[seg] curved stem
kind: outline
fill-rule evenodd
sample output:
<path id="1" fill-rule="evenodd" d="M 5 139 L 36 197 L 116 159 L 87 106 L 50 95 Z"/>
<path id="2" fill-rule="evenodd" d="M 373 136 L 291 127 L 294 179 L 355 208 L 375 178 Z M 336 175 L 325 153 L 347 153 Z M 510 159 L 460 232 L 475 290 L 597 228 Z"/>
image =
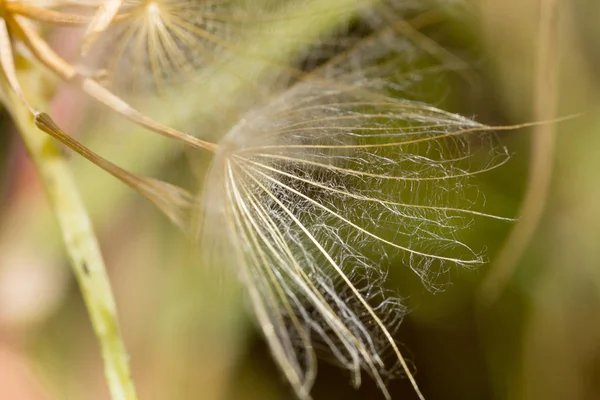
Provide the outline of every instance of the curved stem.
<path id="1" fill-rule="evenodd" d="M 131 376 L 125 346 L 121 336 L 115 303 L 103 259 L 86 210 L 82 202 L 67 163 L 51 137 L 38 130 L 30 112 L 9 88 L 6 79 L 1 79 L 4 99 L 38 172 L 58 222 L 69 258 L 78 282 L 91 320 L 92 326 L 100 344 L 105 373 L 112 400 L 138 400 Z"/>
<path id="2" fill-rule="evenodd" d="M 520 212 L 521 217 L 519 222 L 504 245 L 482 284 L 479 294 L 485 303 L 492 304 L 499 298 L 513 275 L 520 259 L 526 250 L 538 227 L 545 208 L 547 196 L 550 189 L 555 153 L 555 142 L 556 130 L 555 123 L 536 125 L 532 134 L 530 167 L 527 190 Z M 558 28 L 557 24 L 559 0 L 540 0 L 539 5 L 540 12 L 537 45 L 538 49 L 536 61 L 536 75 L 534 93 L 534 120 L 550 120 L 555 117 L 558 100 L 557 93 L 558 70 L 557 65 Z"/>

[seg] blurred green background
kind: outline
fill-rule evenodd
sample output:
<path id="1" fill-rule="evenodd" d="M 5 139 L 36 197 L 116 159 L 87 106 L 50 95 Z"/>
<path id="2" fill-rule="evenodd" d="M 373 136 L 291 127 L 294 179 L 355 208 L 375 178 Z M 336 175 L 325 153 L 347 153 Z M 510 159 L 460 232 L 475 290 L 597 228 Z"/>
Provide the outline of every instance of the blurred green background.
<path id="1" fill-rule="evenodd" d="M 556 125 L 557 137 L 551 186 L 541 221 L 503 294 L 493 305 L 482 301 L 481 285 L 490 264 L 475 270 L 450 269 L 446 290 L 432 295 L 417 282 L 406 284 L 401 265 L 390 269 L 390 288 L 410 286 L 407 302 L 411 309 L 396 337 L 417 371 L 416 377 L 427 399 L 600 399 L 600 136 L 600 3 L 594 0 L 559 1 L 559 116 L 577 114 L 582 116 Z M 184 236 L 144 199 L 74 155 L 70 162 L 95 223 L 119 307 L 120 319 L 140 399 L 258 400 L 295 398 L 275 365 L 245 303 L 240 289 L 227 273 L 202 268 Z M 57 228 L 32 167 L 6 114 L 2 114 L 0 141 L 0 400 L 108 399 L 99 352 L 79 291 L 68 267 Z M 476 0 L 423 29 L 425 34 L 472 66 L 469 82 L 455 78 L 431 83 L 442 94 L 435 105 L 488 124 L 503 125 L 532 121 L 539 10 L 537 0 Z M 166 141 L 137 131 L 125 136 L 116 133 L 97 116 L 87 143 L 100 153 L 130 169 L 174 181 L 187 179 L 188 160 L 174 151 L 163 151 Z M 532 150 L 531 128 L 500 134 L 513 156 L 508 165 L 478 178 L 493 213 L 516 216 L 525 193 Z M 359 390 L 350 387 L 348 373 L 322 362 L 314 392 L 315 400 L 383 399 L 373 382 L 367 378 Z M 515 224 L 480 221 L 467 233 L 469 242 L 485 248 L 492 263 Z M 55 102 L 57 120 L 72 110 L 78 95 L 71 89 L 60 89 Z M 406 379 L 389 382 L 393 399 L 416 399 Z M 64 116 L 72 126 L 80 123 Z"/>

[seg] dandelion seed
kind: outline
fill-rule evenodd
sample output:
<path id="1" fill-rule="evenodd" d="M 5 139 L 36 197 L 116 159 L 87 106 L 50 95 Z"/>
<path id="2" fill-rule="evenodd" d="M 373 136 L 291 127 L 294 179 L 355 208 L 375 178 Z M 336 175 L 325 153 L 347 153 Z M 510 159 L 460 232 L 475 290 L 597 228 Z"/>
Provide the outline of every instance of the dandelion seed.
<path id="1" fill-rule="evenodd" d="M 115 21 L 106 32 L 103 40 L 105 49 L 100 57 L 99 68 L 107 69 L 113 89 L 126 93 L 138 93 L 150 90 L 164 91 L 172 89 L 173 85 L 188 84 L 196 78 L 198 70 L 216 63 L 224 54 L 244 52 L 236 42 L 241 38 L 252 36 L 258 32 L 256 25 L 260 25 L 265 19 L 265 10 L 250 3 L 231 0 L 129 0 L 124 2 L 120 10 L 121 18 Z"/>
<path id="2" fill-rule="evenodd" d="M 200 209 L 202 224 L 200 240 L 205 243 L 207 252 L 214 251 L 215 243 L 222 242 L 214 257 L 236 254 L 231 260 L 248 289 L 255 312 L 275 358 L 300 398 L 307 399 L 316 374 L 316 349 L 326 347 L 335 361 L 351 372 L 353 382 L 358 386 L 362 370 L 372 376 L 386 397 L 390 397 L 383 381 L 396 366 L 385 357 L 391 350 L 418 392 L 416 383 L 393 338 L 393 333 L 405 311 L 397 299 L 379 288 L 385 277 L 386 260 L 398 256 L 431 289 L 437 289 L 435 278 L 451 266 L 473 266 L 483 263 L 481 255 L 459 240 L 456 233 L 470 225 L 473 216 L 503 219 L 471 208 L 452 207 L 465 203 L 463 192 L 469 188 L 469 177 L 495 168 L 508 161 L 508 154 L 487 127 L 465 118 L 420 103 L 400 100 L 371 92 L 359 85 L 315 81 L 299 83 L 261 109 L 247 114 L 220 143 L 206 181 Z M 215 227 L 227 226 L 218 238 Z"/>

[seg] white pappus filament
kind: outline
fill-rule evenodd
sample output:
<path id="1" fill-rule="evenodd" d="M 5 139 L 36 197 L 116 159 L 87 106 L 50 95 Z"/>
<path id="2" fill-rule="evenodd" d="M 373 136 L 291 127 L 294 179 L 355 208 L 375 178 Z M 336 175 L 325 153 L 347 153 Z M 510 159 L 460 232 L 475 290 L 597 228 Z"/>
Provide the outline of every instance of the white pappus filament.
<path id="1" fill-rule="evenodd" d="M 216 260 L 234 266 L 247 287 L 255 313 L 274 356 L 301 399 L 307 399 L 316 374 L 316 357 L 322 351 L 352 373 L 353 383 L 359 385 L 362 370 L 371 375 L 388 399 L 385 378 L 403 370 L 418 389 L 393 337 L 405 311 L 398 297 L 381 287 L 389 264 L 402 264 L 413 270 L 429 288 L 436 289 L 435 278 L 452 265 L 471 266 L 483 263 L 481 255 L 459 240 L 457 233 L 468 226 L 475 216 L 504 219 L 474 210 L 475 203 L 465 201 L 463 193 L 472 189 L 468 177 L 496 168 L 508 160 L 508 153 L 487 126 L 424 104 L 372 93 L 358 86 L 314 81 L 297 84 L 261 109 L 248 113 L 221 142 L 206 181 L 200 208 L 202 219 L 201 242 Z"/>

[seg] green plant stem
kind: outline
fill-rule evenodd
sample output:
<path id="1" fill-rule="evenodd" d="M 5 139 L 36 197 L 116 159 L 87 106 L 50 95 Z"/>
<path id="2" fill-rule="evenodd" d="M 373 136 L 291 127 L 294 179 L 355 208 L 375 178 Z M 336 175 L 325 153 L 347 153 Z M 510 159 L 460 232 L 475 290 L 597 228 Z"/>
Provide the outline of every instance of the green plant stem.
<path id="1" fill-rule="evenodd" d="M 89 313 L 93 329 L 100 344 L 106 377 L 112 400 L 136 400 L 137 398 L 128 363 L 128 358 L 120 332 L 116 307 L 103 259 L 88 215 L 73 179 L 70 169 L 59 148 L 52 138 L 37 129 L 33 121 L 33 117 L 14 95 L 11 96 L 5 84 L 4 95 L 8 97 L 9 110 L 38 172 L 59 224 L 68 255 Z"/>

